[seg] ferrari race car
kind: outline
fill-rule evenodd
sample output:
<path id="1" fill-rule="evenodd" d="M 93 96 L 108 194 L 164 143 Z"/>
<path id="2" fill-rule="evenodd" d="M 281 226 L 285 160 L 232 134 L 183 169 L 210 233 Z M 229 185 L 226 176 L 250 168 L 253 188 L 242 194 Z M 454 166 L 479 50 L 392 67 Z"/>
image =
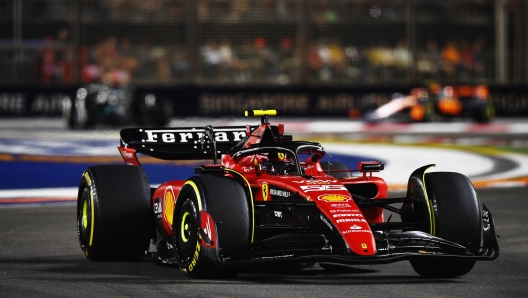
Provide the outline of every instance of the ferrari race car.
<path id="1" fill-rule="evenodd" d="M 370 96 L 364 98 L 361 103 L 360 112 L 364 120 L 371 122 L 393 119 L 408 122 L 430 122 L 450 120 L 458 118 L 461 119 L 470 119 L 476 122 L 485 123 L 492 121 L 495 116 L 495 111 L 488 87 L 483 85 L 475 86 L 447 86 L 441 87 L 435 83 L 429 88 L 413 88 L 408 96 L 397 93 L 393 95 L 392 100 L 384 104 L 378 102 L 376 97 Z"/>
<path id="2" fill-rule="evenodd" d="M 384 163 L 366 160 L 351 168 L 331 160 L 320 143 L 292 140 L 292 136 L 284 133 L 284 124 L 273 125 L 269 123 L 269 116 L 278 114 L 275 110 L 246 111 L 246 116 L 261 116 L 261 123 L 257 126 L 154 128 L 129 128 L 121 130 L 120 152 L 127 165 L 103 165 L 90 167 L 83 173 L 78 190 L 77 220 L 79 241 L 82 251 L 89 260 L 122 261 L 153 257 L 163 263 L 177 265 L 183 273 L 193 278 L 219 278 L 234 277 L 244 267 L 279 262 L 318 263 L 322 266 L 336 264 L 377 264 L 408 260 L 417 273 L 426 277 L 454 277 L 469 273 L 476 261 L 493 260 L 499 256 L 499 246 L 491 213 L 485 205 L 480 205 L 471 182 L 462 174 L 451 172 L 425 172 L 434 165 L 425 165 L 411 173 L 405 197 L 389 198 L 386 182 L 373 173 L 384 170 Z M 170 180 L 158 186 L 151 186 L 138 158 L 137 153 L 167 160 L 213 160 L 195 168 L 195 175 L 185 180 Z M 398 215 L 400 219 L 385 218 L 384 209 Z"/>
<path id="3" fill-rule="evenodd" d="M 167 100 L 158 97 L 154 94 L 150 93 L 138 93 L 133 87 L 119 87 L 108 84 L 91 84 L 78 88 L 75 96 L 72 100 L 68 99 L 63 102 L 63 117 L 68 128 L 73 129 L 89 129 L 98 126 L 120 126 L 134 124 L 148 126 L 164 126 L 168 124 L 172 118 L 172 104 Z"/>

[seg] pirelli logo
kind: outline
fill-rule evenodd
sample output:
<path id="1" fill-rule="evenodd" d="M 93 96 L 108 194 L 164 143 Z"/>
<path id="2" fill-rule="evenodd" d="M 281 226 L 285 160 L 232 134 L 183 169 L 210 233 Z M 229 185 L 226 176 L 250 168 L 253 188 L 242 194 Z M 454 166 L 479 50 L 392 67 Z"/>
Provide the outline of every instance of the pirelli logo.
<path id="1" fill-rule="evenodd" d="M 194 129 L 184 129 L 148 130 L 139 130 L 142 134 L 142 142 L 153 143 L 195 143 L 201 140 L 207 140 L 208 138 L 203 129 Z M 216 142 L 237 142 L 242 140 L 246 136 L 245 132 L 245 128 L 225 128 L 213 131 L 213 136 Z"/>

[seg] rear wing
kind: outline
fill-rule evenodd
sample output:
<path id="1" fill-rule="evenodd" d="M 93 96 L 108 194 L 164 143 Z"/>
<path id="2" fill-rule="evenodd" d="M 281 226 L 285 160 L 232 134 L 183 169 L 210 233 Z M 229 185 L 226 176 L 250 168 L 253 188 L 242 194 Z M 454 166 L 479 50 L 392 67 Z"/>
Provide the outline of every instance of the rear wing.
<path id="1" fill-rule="evenodd" d="M 121 140 L 120 142 L 121 146 L 129 150 L 132 148 L 135 152 L 166 160 L 194 160 L 213 159 L 216 163 L 216 159 L 229 152 L 229 150 L 243 140 L 253 131 L 259 126 L 228 126 L 214 127 L 210 126 L 200 127 L 156 128 L 132 128 L 122 129 L 120 133 Z"/>

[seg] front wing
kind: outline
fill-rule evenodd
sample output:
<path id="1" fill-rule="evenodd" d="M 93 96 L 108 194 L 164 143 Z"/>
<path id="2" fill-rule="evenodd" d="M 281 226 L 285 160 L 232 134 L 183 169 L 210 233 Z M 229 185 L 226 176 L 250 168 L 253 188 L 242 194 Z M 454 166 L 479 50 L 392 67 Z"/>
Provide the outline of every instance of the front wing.
<path id="1" fill-rule="evenodd" d="M 333 247 L 324 233 L 293 233 L 283 234 L 254 243 L 250 246 L 220 253 L 217 248 L 219 265 L 226 266 L 245 266 L 257 263 L 264 263 L 281 261 L 296 261 L 331 262 L 347 264 L 375 264 L 390 263 L 398 261 L 415 259 L 472 261 L 481 260 L 494 260 L 499 256 L 500 250 L 492 216 L 484 204 L 482 212 L 483 227 L 482 232 L 482 243 L 480 251 L 476 254 L 472 254 L 463 246 L 447 240 L 419 231 L 374 231 L 378 253 L 372 256 L 361 256 L 353 253 L 345 247 Z"/>

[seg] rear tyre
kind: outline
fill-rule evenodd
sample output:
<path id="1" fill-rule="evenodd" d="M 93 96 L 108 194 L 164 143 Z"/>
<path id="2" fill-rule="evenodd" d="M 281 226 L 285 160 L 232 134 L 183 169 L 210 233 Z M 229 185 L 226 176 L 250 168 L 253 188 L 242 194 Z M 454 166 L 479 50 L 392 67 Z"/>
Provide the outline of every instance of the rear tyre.
<path id="1" fill-rule="evenodd" d="M 479 204 L 476 193 L 469 179 L 462 174 L 449 172 L 436 172 L 425 174 L 425 185 L 429 201 L 430 207 L 434 212 L 432 227 L 432 234 L 438 237 L 457 243 L 466 247 L 471 253 L 475 254 L 479 251 L 481 240 L 481 222 Z M 414 270 L 419 274 L 425 277 L 455 277 L 467 274 L 473 267 L 476 261 L 433 261 L 411 260 L 410 262 Z"/>
<path id="2" fill-rule="evenodd" d="M 103 165 L 88 168 L 82 176 L 78 192 L 77 215 L 78 236 L 81 248 L 86 257 L 93 261 L 135 261 L 143 259 L 149 246 L 151 233 L 154 231 L 153 218 L 151 211 L 150 188 L 146 174 L 142 168 L 124 165 Z"/>
<path id="3" fill-rule="evenodd" d="M 329 170 L 349 170 L 347 166 L 345 164 L 338 162 L 320 162 L 321 168 L 322 166 L 323 171 L 333 177 L 338 179 L 352 177 L 351 172 L 326 172 Z"/>
<path id="4" fill-rule="evenodd" d="M 231 178 L 208 175 L 194 176 L 186 182 L 179 193 L 174 213 L 173 226 L 173 244 L 180 269 L 188 276 L 194 278 L 231 278 L 237 276 L 237 271 L 233 268 L 221 267 L 216 251 L 226 251 L 244 246 L 250 243 L 251 239 L 250 204 L 241 185 Z M 214 219 L 212 225 L 216 231 L 216 249 L 203 244 L 201 235 L 203 229 L 201 225 L 202 215 L 201 210 L 206 212 Z"/>

